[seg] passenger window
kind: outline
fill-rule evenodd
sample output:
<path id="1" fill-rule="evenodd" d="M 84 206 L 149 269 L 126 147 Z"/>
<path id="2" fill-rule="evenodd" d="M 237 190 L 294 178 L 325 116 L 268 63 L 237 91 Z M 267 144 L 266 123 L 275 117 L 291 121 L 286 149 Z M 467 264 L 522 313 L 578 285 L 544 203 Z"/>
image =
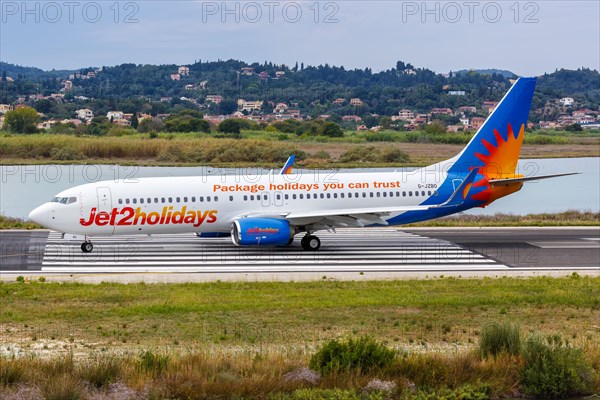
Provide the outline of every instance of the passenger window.
<path id="1" fill-rule="evenodd" d="M 127 197 L 127 199 L 125 199 L 125 203 L 128 204 L 130 203 L 130 201 Z"/>
<path id="2" fill-rule="evenodd" d="M 292 196 L 292 200 L 293 198 L 295 200 L 297 197 L 296 193 L 295 195 L 294 193 Z"/>
<path id="3" fill-rule="evenodd" d="M 425 191 L 423 191 L 421 192 L 422 196 L 425 196 Z"/>
<path id="4" fill-rule="evenodd" d="M 200 196 L 199 198 L 199 202 L 204 202 L 204 200 L 203 196 Z"/>
<path id="5" fill-rule="evenodd" d="M 192 196 L 191 201 L 193 202 L 197 201 L 196 200 L 195 196 Z"/>
<path id="6" fill-rule="evenodd" d="M 266 193 L 264 196 L 263 194 L 263 199 L 266 201 L 268 201 L 268 196 Z"/>
<path id="7" fill-rule="evenodd" d="M 324 199 L 325 196 L 324 193 L 320 193 L 320 198 L 323 199 Z"/>
<path id="8" fill-rule="evenodd" d="M 281 200 L 281 195 L 279 194 L 277 194 L 276 197 L 277 200 Z"/>
<path id="9" fill-rule="evenodd" d="M 331 194 L 329 193 L 327 193 L 327 197 L 328 199 L 331 198 Z"/>
<path id="10" fill-rule="evenodd" d="M 206 199 L 207 202 L 210 202 L 211 200 L 211 196 L 207 196 Z"/>
<path id="11" fill-rule="evenodd" d="M 244 201 L 247 201 L 248 200 L 248 196 L 246 195 L 244 195 L 243 198 Z"/>
<path id="12" fill-rule="evenodd" d="M 161 198 L 161 203 L 165 203 L 166 202 L 165 198 Z"/>
<path id="13" fill-rule="evenodd" d="M 344 193 L 340 193 L 340 197 L 343 198 L 345 197 Z"/>
<path id="14" fill-rule="evenodd" d="M 372 192 L 369 193 L 369 194 L 371 198 L 374 197 L 374 193 Z"/>
<path id="15" fill-rule="evenodd" d="M 137 204 L 137 199 L 135 198 L 132 200 L 133 204 Z"/>
<path id="16" fill-rule="evenodd" d="M 140 201 L 141 204 L 145 203 L 144 202 L 144 198 L 141 198 Z"/>
<path id="17" fill-rule="evenodd" d="M 172 203 L 173 201 L 172 197 L 169 197 L 168 200 L 169 203 Z"/>
<path id="18" fill-rule="evenodd" d="M 334 198 L 337 198 L 338 196 L 337 192 L 336 194 L 335 192 L 333 195 Z"/>
<path id="19" fill-rule="evenodd" d="M 363 192 L 362 195 L 363 198 L 366 198 L 366 192 Z"/>
<path id="20" fill-rule="evenodd" d="M 229 198 L 230 201 L 233 201 L 233 196 L 230 195 Z"/>
<path id="21" fill-rule="evenodd" d="M 409 191 L 408 194 L 411 198 L 412 196 L 412 191 Z"/>
<path id="22" fill-rule="evenodd" d="M 187 203 L 188 201 L 188 197 L 184 197 L 183 199 L 185 200 L 183 201 Z"/>
<path id="23" fill-rule="evenodd" d="M 431 197 L 432 192 L 430 191 L 427 192 L 429 197 L 430 195 Z"/>
<path id="24" fill-rule="evenodd" d="M 400 193 L 398 190 L 396 193 L 397 198 L 398 197 L 400 197 Z"/>
<path id="25" fill-rule="evenodd" d="M 406 197 L 406 191 L 403 191 L 402 194 L 403 197 Z"/>
<path id="26" fill-rule="evenodd" d="M 180 197 L 176 197 L 176 202 L 179 203 L 180 201 Z"/>
<path id="27" fill-rule="evenodd" d="M 394 195 L 394 193 L 393 192 L 389 192 L 389 197 L 393 197 Z"/>
<path id="28" fill-rule="evenodd" d="M 259 202 L 261 200 L 261 196 L 259 195 L 257 195 L 256 198 Z"/>
<path id="29" fill-rule="evenodd" d="M 289 199 L 289 195 L 287 194 L 285 194 L 285 200 L 288 200 Z"/>
<path id="30" fill-rule="evenodd" d="M 250 195 L 250 200 L 253 201 L 254 199 L 254 195 Z"/>
<path id="31" fill-rule="evenodd" d="M 158 198 L 154 198 L 154 203 L 158 203 L 159 201 L 159 199 Z"/>
<path id="32" fill-rule="evenodd" d="M 303 194 L 299 194 L 299 199 L 303 199 Z"/>
<path id="33" fill-rule="evenodd" d="M 121 204 L 123 204 L 123 200 L 122 199 L 118 199 L 118 203 Z"/>
<path id="34" fill-rule="evenodd" d="M 381 193 L 379 192 L 376 193 L 377 197 L 381 197 Z"/>
<path id="35" fill-rule="evenodd" d="M 218 201 L 218 196 L 214 196 L 213 200 L 216 202 Z"/>

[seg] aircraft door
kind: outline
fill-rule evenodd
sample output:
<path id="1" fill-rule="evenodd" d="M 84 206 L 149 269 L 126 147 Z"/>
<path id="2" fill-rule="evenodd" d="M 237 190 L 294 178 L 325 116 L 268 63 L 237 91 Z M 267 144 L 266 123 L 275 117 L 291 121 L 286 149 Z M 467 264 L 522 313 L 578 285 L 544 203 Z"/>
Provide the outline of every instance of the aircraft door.
<path id="1" fill-rule="evenodd" d="M 111 214 L 113 206 L 112 205 L 112 199 L 111 192 L 109 187 L 99 187 L 96 189 L 98 202 L 97 213 L 104 212 Z M 102 231 L 102 235 L 103 234 L 111 235 L 114 231 L 114 225 L 110 225 L 110 223 L 105 224 L 107 225 L 97 227 Z"/>

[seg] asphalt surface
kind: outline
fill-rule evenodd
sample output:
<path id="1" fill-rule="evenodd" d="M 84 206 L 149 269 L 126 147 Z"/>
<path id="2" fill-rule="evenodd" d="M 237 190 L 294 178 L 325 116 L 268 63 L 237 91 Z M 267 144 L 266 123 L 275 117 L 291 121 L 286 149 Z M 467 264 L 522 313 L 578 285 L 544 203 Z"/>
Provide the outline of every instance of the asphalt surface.
<path id="1" fill-rule="evenodd" d="M 582 228 L 395 228 L 339 229 L 337 233 L 319 232 L 323 247 L 317 252 L 306 252 L 299 247 L 299 237 L 292 246 L 275 248 L 235 247 L 228 238 L 201 239 L 191 235 L 166 235 L 99 238 L 93 240 L 95 247 L 93 253 L 83 254 L 79 248 L 80 243 L 63 240 L 59 233 L 44 231 L 0 231 L 0 279 L 11 280 L 17 275 L 34 275 L 75 277 L 92 276 L 139 276 L 136 280 L 159 281 L 171 281 L 227 279 L 284 280 L 319 279 L 326 273 L 330 277 L 342 279 L 377 279 L 440 275 L 444 274 L 465 276 L 565 274 L 573 271 L 600 276 L 600 227 Z"/>

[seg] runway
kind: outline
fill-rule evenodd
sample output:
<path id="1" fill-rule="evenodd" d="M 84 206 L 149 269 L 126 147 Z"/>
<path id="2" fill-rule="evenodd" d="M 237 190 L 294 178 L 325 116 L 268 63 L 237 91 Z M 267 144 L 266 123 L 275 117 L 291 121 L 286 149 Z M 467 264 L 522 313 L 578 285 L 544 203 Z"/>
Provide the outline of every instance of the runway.
<path id="1" fill-rule="evenodd" d="M 315 253 L 301 250 L 298 237 L 290 247 L 234 247 L 229 238 L 199 238 L 192 234 L 140 236 L 127 236 L 93 239 L 94 249 L 92 253 L 82 253 L 77 242 L 64 241 L 59 233 L 43 231 L 0 231 L 0 277 L 5 280 L 17 274 L 45 275 L 136 274 L 193 274 L 217 279 L 239 275 L 274 279 L 280 275 L 298 279 L 302 275 L 315 277 L 319 274 L 345 274 L 355 278 L 359 275 L 394 277 L 424 276 L 423 274 L 442 275 L 538 274 L 575 271 L 592 274 L 600 274 L 600 228 L 414 228 L 387 228 L 340 229 L 335 233 L 319 232 L 323 247 Z"/>

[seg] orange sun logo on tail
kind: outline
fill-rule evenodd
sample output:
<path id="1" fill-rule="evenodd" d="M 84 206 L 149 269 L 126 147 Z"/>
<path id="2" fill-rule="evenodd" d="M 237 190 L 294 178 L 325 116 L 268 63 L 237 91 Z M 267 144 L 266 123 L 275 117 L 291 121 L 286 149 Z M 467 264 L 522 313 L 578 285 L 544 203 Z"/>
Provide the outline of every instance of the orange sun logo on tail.
<path id="1" fill-rule="evenodd" d="M 473 188 L 482 188 L 484 189 L 471 196 L 472 200 L 484 201 L 483 207 L 497 199 L 519 190 L 523 183 L 507 185 L 491 185 L 488 181 L 494 179 L 515 178 L 523 176 L 515 174 L 525 131 L 524 123 L 521 126 L 516 137 L 511 125 L 507 125 L 507 139 L 505 140 L 498 130 L 494 128 L 494 134 L 496 141 L 496 146 L 482 138 L 481 143 L 489 154 L 475 153 L 475 155 L 483 164 L 480 168 L 480 174 L 484 176 L 473 184 Z"/>

